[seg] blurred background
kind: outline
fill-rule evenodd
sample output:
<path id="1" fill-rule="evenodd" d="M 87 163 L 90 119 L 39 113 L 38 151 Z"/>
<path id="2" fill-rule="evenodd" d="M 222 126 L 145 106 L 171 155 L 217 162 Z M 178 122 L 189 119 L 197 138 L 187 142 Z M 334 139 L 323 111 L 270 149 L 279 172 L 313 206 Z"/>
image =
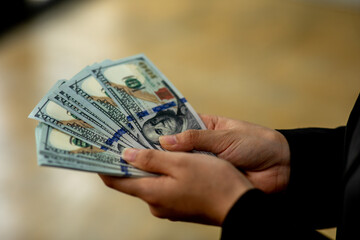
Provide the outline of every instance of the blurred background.
<path id="1" fill-rule="evenodd" d="M 317 126 L 332 127 L 345 124 L 360 89 L 360 2 L 356 0 L 211 0 L 191 0 L 47 1 L 14 1 L 1 7 L 5 15 L 1 17 L 0 52 L 0 239 L 152 239 L 156 240 L 167 239 L 219 239 L 220 228 L 158 219 L 151 215 L 146 204 L 137 199 L 106 188 L 96 174 L 42 167 L 37 166 L 34 129 L 38 122 L 26 118 L 32 109 L 58 79 L 70 78 L 87 65 L 109 58 L 113 60 L 144 52 L 183 94 L 198 112 L 214 114 L 250 121 L 273 128 L 288 128 Z M 326 229 L 323 233 L 334 238 L 336 229 Z"/>

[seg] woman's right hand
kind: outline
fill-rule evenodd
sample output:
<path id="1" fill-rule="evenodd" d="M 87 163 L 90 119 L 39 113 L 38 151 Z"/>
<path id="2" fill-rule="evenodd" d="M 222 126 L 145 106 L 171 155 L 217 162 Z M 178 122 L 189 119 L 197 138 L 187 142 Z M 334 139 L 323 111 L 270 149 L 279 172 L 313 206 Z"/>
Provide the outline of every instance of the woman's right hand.
<path id="1" fill-rule="evenodd" d="M 288 185 L 290 174 L 290 152 L 288 143 L 284 136 L 278 131 L 254 124 L 248 122 L 235 120 L 217 116 L 205 115 L 200 115 L 208 130 L 190 130 L 174 135 L 160 137 L 160 142 L 163 148 L 170 151 L 188 151 L 195 150 L 212 152 L 220 158 L 224 159 L 230 162 L 244 173 L 256 188 L 258 188 L 267 193 L 271 193 L 283 191 Z"/>

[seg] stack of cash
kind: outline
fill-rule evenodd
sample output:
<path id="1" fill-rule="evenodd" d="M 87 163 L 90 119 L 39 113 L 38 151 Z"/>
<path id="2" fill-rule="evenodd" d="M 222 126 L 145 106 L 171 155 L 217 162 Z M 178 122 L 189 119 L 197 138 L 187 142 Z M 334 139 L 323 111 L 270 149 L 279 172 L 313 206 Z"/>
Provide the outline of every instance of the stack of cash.
<path id="1" fill-rule="evenodd" d="M 108 60 L 88 66 L 69 80 L 59 80 L 41 100 L 28 117 L 40 121 L 35 131 L 38 161 L 38 165 L 66 168 L 99 173 L 116 176 L 137 177 L 155 175 L 135 168 L 125 162 L 121 157 L 122 151 L 126 148 L 155 149 L 162 150 L 159 140 L 159 136 L 179 133 L 189 129 L 205 129 L 204 124 L 191 106 L 183 96 L 146 56 L 142 54 L 114 61 Z"/>

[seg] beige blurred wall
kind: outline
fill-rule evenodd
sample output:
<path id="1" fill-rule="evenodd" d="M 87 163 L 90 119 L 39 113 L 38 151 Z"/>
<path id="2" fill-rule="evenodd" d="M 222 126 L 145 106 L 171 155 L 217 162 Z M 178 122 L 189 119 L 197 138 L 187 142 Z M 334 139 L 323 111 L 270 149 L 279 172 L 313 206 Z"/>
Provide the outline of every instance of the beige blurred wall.
<path id="1" fill-rule="evenodd" d="M 0 239 L 204 239 L 219 239 L 220 229 L 215 227 L 157 219 L 150 214 L 147 206 L 141 201 L 106 188 L 95 174 L 57 169 L 38 167 L 36 163 L 34 129 L 37 123 L 26 117 L 39 100 L 58 79 L 69 78 L 86 65 L 108 58 L 116 59 L 139 53 L 145 53 L 178 88 L 198 112 L 214 114 L 251 121 L 274 128 L 288 128 L 314 126 L 334 127 L 344 124 L 360 89 L 360 11 L 358 7 L 297 0 L 245 0 L 153 1 L 139 0 L 99 1 L 71 1 L 50 10 L 2 36 L 0 40 L 0 158 Z M 325 232 L 333 237 L 335 229 Z"/>

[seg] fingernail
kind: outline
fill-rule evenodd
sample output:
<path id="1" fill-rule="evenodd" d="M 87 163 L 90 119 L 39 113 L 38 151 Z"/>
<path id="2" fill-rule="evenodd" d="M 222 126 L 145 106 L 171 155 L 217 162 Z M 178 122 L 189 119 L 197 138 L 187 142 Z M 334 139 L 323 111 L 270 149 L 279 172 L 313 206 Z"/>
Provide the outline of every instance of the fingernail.
<path id="1" fill-rule="evenodd" d="M 178 142 L 177 141 L 176 135 L 167 135 L 165 136 L 161 136 L 159 139 L 159 141 L 162 143 L 160 144 L 170 145 L 174 145 Z"/>
<path id="2" fill-rule="evenodd" d="M 138 152 L 139 152 L 139 149 L 129 148 L 125 148 L 122 153 L 122 156 L 121 157 L 125 160 L 129 162 L 134 161 Z"/>

